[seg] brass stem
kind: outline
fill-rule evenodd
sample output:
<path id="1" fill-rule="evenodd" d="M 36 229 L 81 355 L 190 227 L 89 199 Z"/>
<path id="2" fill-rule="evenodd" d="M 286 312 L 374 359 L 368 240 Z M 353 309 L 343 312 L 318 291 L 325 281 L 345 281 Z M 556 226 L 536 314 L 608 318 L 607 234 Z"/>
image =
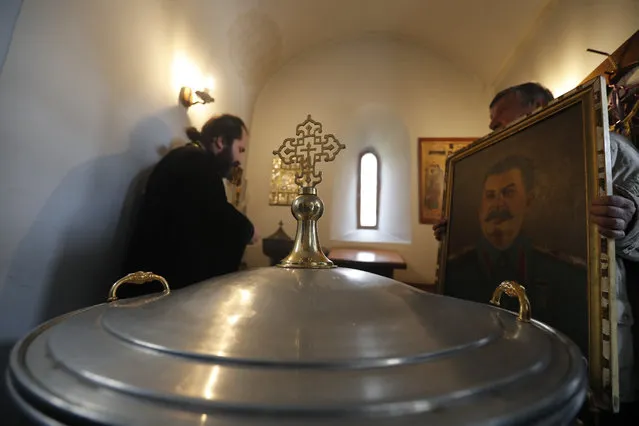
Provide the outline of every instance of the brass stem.
<path id="1" fill-rule="evenodd" d="M 301 187 L 299 196 L 292 202 L 291 209 L 293 215 L 297 220 L 297 230 L 294 243 L 293 248 L 290 254 L 277 265 L 281 267 L 292 268 L 308 268 L 317 269 L 332 268 L 336 266 L 324 254 L 319 243 L 319 238 L 317 230 L 317 222 L 322 215 L 324 210 L 324 206 L 322 200 L 318 197 L 316 188 L 312 187 Z"/>

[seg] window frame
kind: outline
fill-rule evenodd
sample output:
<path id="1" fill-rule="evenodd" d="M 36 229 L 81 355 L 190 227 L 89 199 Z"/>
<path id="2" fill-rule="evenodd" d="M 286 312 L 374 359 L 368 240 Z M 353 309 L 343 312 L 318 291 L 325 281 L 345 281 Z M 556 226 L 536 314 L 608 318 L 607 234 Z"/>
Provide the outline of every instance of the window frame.
<path id="1" fill-rule="evenodd" d="M 356 199 L 357 229 L 372 230 L 379 230 L 380 214 L 380 206 L 381 202 L 380 198 L 381 192 L 381 163 L 379 154 L 373 148 L 368 148 L 361 152 L 358 157 L 357 180 L 357 195 Z M 373 226 L 363 226 L 361 223 L 361 196 L 362 184 L 361 180 L 362 158 L 368 154 L 373 154 L 377 161 L 377 183 L 376 206 L 376 224 Z"/>

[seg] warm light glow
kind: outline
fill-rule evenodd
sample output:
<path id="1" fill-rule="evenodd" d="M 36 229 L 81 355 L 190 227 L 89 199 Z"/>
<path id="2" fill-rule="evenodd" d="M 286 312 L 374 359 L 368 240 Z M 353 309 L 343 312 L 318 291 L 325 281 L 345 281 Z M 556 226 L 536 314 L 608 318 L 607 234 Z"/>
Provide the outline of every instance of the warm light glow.
<path id="1" fill-rule="evenodd" d="M 226 356 L 229 349 L 238 341 L 236 334 L 240 319 L 250 318 L 252 311 L 251 304 L 254 295 L 252 290 L 248 289 L 239 289 L 236 293 L 217 309 L 230 313 L 226 318 L 226 322 L 229 326 L 223 326 L 223 334 L 216 339 L 217 346 L 216 355 L 222 357 Z M 211 369 L 203 390 L 203 394 L 205 398 L 210 400 L 216 398 L 216 385 L 220 371 L 220 366 L 214 365 Z"/>
<path id="2" fill-rule="evenodd" d="M 360 186 L 359 203 L 360 201 L 359 219 L 361 227 L 373 227 L 377 226 L 377 221 L 378 187 L 377 189 L 378 177 L 378 164 L 377 157 L 371 153 L 366 153 L 361 157 L 360 164 Z"/>
<path id="3" fill-rule="evenodd" d="M 556 98 L 574 89 L 592 69 L 586 64 L 585 57 L 591 58 L 585 53 L 579 54 L 580 48 L 574 46 L 566 51 L 562 56 L 562 60 L 560 64 L 556 64 L 552 61 L 545 65 L 540 76 L 537 80 L 548 87 Z M 604 58 L 592 55 L 592 58 L 597 61 Z"/>
<path id="4" fill-rule="evenodd" d="M 240 317 L 240 315 L 239 315 L 235 314 L 237 315 L 232 315 L 227 318 L 227 320 L 230 325 L 234 325 L 239 321 Z"/>
<path id="5" fill-rule="evenodd" d="M 373 262 L 375 259 L 375 254 L 370 252 L 358 252 L 356 256 L 356 260 L 358 261 L 369 262 Z"/>
<path id="6" fill-rule="evenodd" d="M 183 86 L 189 87 L 194 90 L 199 90 L 208 89 L 210 94 L 215 88 L 215 80 L 211 74 L 204 74 L 199 67 L 182 52 L 179 52 L 174 55 L 172 66 L 172 85 L 175 92 L 177 94 Z"/>
<path id="7" fill-rule="evenodd" d="M 240 298 L 242 303 L 246 303 L 252 300 L 252 293 L 250 290 L 242 289 L 240 291 Z"/>
<path id="8" fill-rule="evenodd" d="M 203 87 L 205 89 L 210 93 L 214 91 L 215 89 L 215 82 L 214 78 L 210 75 L 207 75 L 205 79 L 203 80 L 205 81 Z"/>
<path id="9" fill-rule="evenodd" d="M 563 79 L 559 82 L 553 86 L 549 88 L 553 94 L 556 98 L 570 91 L 576 87 L 580 83 L 582 79 L 575 77 L 568 77 Z"/>
<path id="10" fill-rule="evenodd" d="M 215 384 L 216 384 L 220 368 L 218 365 L 213 366 L 209 375 L 204 392 L 204 397 L 209 400 L 213 399 L 214 395 Z"/>

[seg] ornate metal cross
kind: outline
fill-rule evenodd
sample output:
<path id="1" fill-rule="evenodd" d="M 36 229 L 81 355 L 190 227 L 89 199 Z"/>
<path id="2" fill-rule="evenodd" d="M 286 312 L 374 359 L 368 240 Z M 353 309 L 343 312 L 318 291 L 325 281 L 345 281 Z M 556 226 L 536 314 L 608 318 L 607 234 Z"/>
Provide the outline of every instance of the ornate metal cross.
<path id="1" fill-rule="evenodd" d="M 324 205 L 322 201 L 317 195 L 316 185 L 322 181 L 322 172 L 315 169 L 319 162 L 329 162 L 334 160 L 336 156 L 345 146 L 338 141 L 333 134 L 322 135 L 322 124 L 314 121 L 309 114 L 306 120 L 297 126 L 296 130 L 297 138 L 286 138 L 281 146 L 272 153 L 279 156 L 283 164 L 289 165 L 298 164 L 300 172 L 296 173 L 295 183 L 299 186 L 299 194 L 291 205 L 291 211 L 297 222 L 297 229 L 292 252 L 276 266 L 287 268 L 301 268 L 322 269 L 335 267 L 332 261 L 326 257 L 322 251 L 318 236 L 317 223 L 324 211 Z"/>
<path id="2" fill-rule="evenodd" d="M 322 124 L 313 120 L 309 114 L 306 120 L 297 126 L 297 138 L 286 138 L 278 150 L 273 151 L 273 155 L 278 155 L 284 164 L 291 165 L 298 162 L 302 171 L 296 174 L 295 182 L 301 187 L 309 187 L 313 188 L 322 181 L 322 172 L 315 169 L 318 162 L 329 162 L 334 160 L 336 156 L 345 146 L 338 141 L 333 134 L 322 135 Z"/>

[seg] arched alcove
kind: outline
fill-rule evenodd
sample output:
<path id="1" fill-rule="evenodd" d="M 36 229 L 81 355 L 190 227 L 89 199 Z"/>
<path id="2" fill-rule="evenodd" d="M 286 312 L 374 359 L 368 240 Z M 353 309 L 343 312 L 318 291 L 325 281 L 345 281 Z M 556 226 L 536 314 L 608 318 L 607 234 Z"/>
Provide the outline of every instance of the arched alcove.
<path id="1" fill-rule="evenodd" d="M 368 103 L 357 109 L 347 122 L 347 128 L 343 130 L 344 140 L 348 140 L 348 148 L 340 159 L 340 167 L 335 168 L 334 179 L 339 183 L 342 190 L 334 191 L 331 204 L 332 218 L 340 218 L 331 222 L 331 239 L 337 241 L 393 243 L 402 243 L 407 244 L 411 242 L 410 179 L 411 166 L 410 161 L 410 134 L 407 127 L 395 109 L 382 103 Z M 379 159 L 380 186 L 379 191 L 379 213 L 377 226 L 371 229 L 364 229 L 358 222 L 358 180 L 360 158 L 364 152 L 375 152 Z"/>
<path id="2" fill-rule="evenodd" d="M 319 223 L 318 229 L 321 245 L 328 247 L 363 245 L 391 249 L 400 253 L 409 265 L 407 271 L 400 271 L 398 278 L 413 282 L 431 281 L 435 273 L 437 246 L 430 226 L 418 224 L 418 165 L 417 150 L 419 137 L 478 136 L 487 131 L 486 114 L 489 96 L 482 85 L 465 71 L 457 69 L 447 60 L 416 44 L 384 34 L 370 34 L 365 36 L 330 44 L 308 51 L 283 67 L 267 83 L 257 99 L 250 128 L 251 138 L 247 164 L 247 213 L 264 236 L 270 235 L 282 220 L 287 234 L 294 235 L 295 223 L 288 206 L 269 206 L 272 152 L 287 138 L 294 137 L 297 125 L 305 120 L 308 114 L 324 125 L 324 132 L 334 134 L 346 147 L 333 162 L 320 165 L 325 180 L 318 186 L 318 193 L 325 204 L 325 212 Z M 357 229 L 357 179 L 359 155 L 367 149 L 374 149 L 379 156 L 380 172 L 380 212 L 378 229 Z M 247 263 L 252 266 L 269 264 L 259 245 L 247 248 Z"/>

